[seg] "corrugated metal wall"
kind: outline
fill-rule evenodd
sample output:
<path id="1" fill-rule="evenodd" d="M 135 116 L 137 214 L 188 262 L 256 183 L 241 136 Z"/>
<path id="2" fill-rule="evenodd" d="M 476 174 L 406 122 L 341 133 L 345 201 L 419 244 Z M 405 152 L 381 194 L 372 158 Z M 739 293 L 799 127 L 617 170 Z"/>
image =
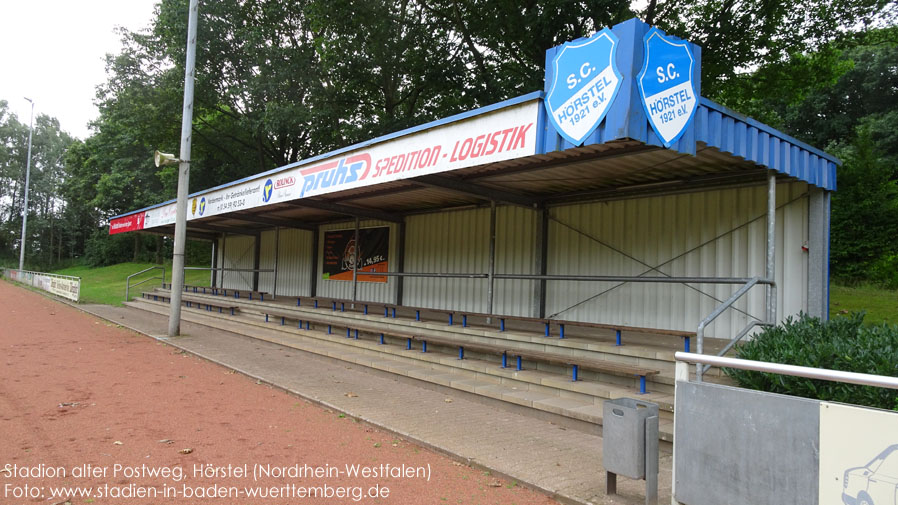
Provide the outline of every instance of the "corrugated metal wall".
<path id="1" fill-rule="evenodd" d="M 261 233 L 261 242 L 259 270 L 273 270 L 280 265 L 276 265 L 275 257 L 278 238 L 276 230 L 268 230 Z M 272 272 L 260 272 L 258 290 L 267 293 L 274 293 L 275 285 L 274 278 L 276 273 Z"/>
<path id="2" fill-rule="evenodd" d="M 354 220 L 347 222 L 330 224 L 321 226 L 320 230 L 318 254 L 319 260 L 316 274 L 318 277 L 317 294 L 324 297 L 351 299 L 352 295 L 352 281 L 322 279 L 323 268 L 322 263 L 325 231 L 351 229 L 355 228 Z M 395 303 L 395 287 L 397 280 L 393 277 L 389 277 L 387 283 L 371 282 L 358 282 L 357 293 L 357 300 L 364 301 L 391 303 Z M 388 263 L 388 267 L 391 272 L 396 270 L 398 234 L 398 227 L 392 223 L 374 220 L 362 220 L 359 228 L 390 226 L 390 241 Z"/>
<path id="3" fill-rule="evenodd" d="M 281 229 L 279 238 L 277 290 L 277 295 L 310 296 L 310 286 L 312 271 L 312 247 L 313 231 L 290 229 Z"/>
<path id="4" fill-rule="evenodd" d="M 229 235 L 223 239 L 219 241 L 219 264 L 221 268 L 236 269 L 252 269 L 254 260 L 254 236 Z M 223 280 L 220 286 L 229 289 L 237 289 L 248 290 L 252 288 L 252 272 L 222 272 Z"/>
<path id="5" fill-rule="evenodd" d="M 486 273 L 488 267 L 489 245 L 489 222 L 490 210 L 486 208 L 410 216 L 406 222 L 405 272 L 448 273 Z M 486 312 L 487 281 L 483 279 L 441 278 L 406 278 L 404 289 L 404 304 L 432 308 L 454 308 L 478 312 Z"/>
<path id="6" fill-rule="evenodd" d="M 495 273 L 500 274 L 538 274 L 537 255 L 538 245 L 537 232 L 539 213 L 533 210 L 512 206 L 505 206 L 497 208 L 496 262 Z M 513 280 L 502 280 L 496 279 L 495 284 L 494 313 L 534 317 L 538 316 L 536 305 L 534 304 L 537 281 Z"/>
<path id="7" fill-rule="evenodd" d="M 766 186 L 757 186 L 659 197 L 565 206 L 551 209 L 548 274 L 738 277 L 764 276 L 766 247 Z M 547 314 L 563 319 L 602 322 L 634 326 L 691 330 L 723 300 L 739 287 L 731 285 L 630 284 L 579 282 L 549 282 L 547 289 Z M 779 284 L 778 315 L 793 314 L 806 307 L 807 255 L 801 249 L 807 240 L 807 200 L 805 183 L 779 184 L 777 191 L 777 233 L 777 280 Z M 756 287 L 731 310 L 722 315 L 708 330 L 710 336 L 729 337 L 750 321 L 742 311 L 760 317 L 764 316 L 764 287 Z"/>
<path id="8" fill-rule="evenodd" d="M 490 208 L 482 208 L 411 216 L 407 220 L 405 272 L 450 273 L 487 273 L 489 268 Z M 519 207 L 502 206 L 497 208 L 496 247 L 496 273 L 536 273 L 534 261 L 537 246 L 535 237 L 537 212 Z M 487 279 L 437 278 L 406 278 L 404 304 L 435 308 L 455 308 L 478 312 L 487 312 Z M 495 280 L 494 312 L 502 314 L 532 316 L 534 281 Z"/>
<path id="9" fill-rule="evenodd" d="M 549 210 L 548 274 L 732 277 L 764 276 L 766 245 L 766 185 L 674 195 L 554 207 Z M 702 319 L 739 287 L 732 285 L 635 284 L 548 281 L 547 285 L 546 315 L 562 319 L 693 331 Z M 489 207 L 409 216 L 406 222 L 405 272 L 488 273 L 489 243 Z M 778 313 L 779 319 L 807 308 L 808 257 L 801 247 L 808 241 L 808 210 L 807 185 L 799 181 L 777 185 L 777 251 Z M 502 205 L 497 210 L 496 273 L 536 274 L 538 211 Z M 404 305 L 485 312 L 487 308 L 487 279 L 405 278 Z M 280 230 L 277 295 L 310 295 L 312 231 Z M 536 281 L 495 281 L 494 313 L 535 316 Z M 763 318 L 765 305 L 764 288 L 760 285 L 708 328 L 708 336 L 730 337 L 747 324 L 749 314 Z M 253 236 L 228 236 L 225 248 L 225 261 L 219 263 L 228 268 L 253 268 Z M 391 276 L 387 283 L 358 283 L 358 300 L 394 303 L 397 279 Z M 351 299 L 352 282 L 321 279 L 322 268 L 319 260 L 317 293 L 322 296 Z M 398 225 L 366 219 L 360 227 L 390 226 L 390 271 L 397 271 Z M 274 268 L 275 231 L 263 232 L 260 269 Z M 224 287 L 250 289 L 252 273 L 226 273 Z M 353 221 L 322 225 L 319 238 L 319 259 L 323 253 L 323 235 L 327 230 L 353 229 Z M 273 291 L 273 273 L 260 275 L 260 290 Z"/>

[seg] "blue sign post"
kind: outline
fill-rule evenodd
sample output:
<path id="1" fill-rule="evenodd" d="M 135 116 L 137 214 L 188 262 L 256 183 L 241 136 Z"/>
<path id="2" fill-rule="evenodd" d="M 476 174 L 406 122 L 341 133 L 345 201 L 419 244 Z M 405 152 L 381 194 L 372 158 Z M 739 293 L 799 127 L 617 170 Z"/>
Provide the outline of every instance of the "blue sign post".
<path id="1" fill-rule="evenodd" d="M 656 28 L 652 28 L 644 38 L 644 47 L 645 57 L 643 66 L 637 78 L 641 99 L 648 121 L 662 141 L 665 147 L 669 147 L 683 135 L 693 118 L 698 105 L 698 98 L 693 81 L 693 69 L 695 62 L 688 43 L 674 41 Z"/>
<path id="2" fill-rule="evenodd" d="M 551 79 L 545 102 L 549 119 L 561 136 L 574 145 L 580 145 L 600 124 L 621 87 L 622 77 L 617 67 L 616 60 L 619 38 L 606 27 L 589 39 L 574 41 L 564 44 L 554 57 L 550 67 L 547 71 L 547 82 Z"/>

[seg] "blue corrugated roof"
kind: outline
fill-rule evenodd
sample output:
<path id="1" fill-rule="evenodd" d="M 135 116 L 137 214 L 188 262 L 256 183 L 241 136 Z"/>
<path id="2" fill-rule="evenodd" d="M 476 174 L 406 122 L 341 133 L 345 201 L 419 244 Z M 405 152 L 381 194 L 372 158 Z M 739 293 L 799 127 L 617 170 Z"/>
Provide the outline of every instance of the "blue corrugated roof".
<path id="1" fill-rule="evenodd" d="M 836 167 L 841 164 L 839 159 L 751 118 L 741 115 L 705 98 L 701 98 L 696 120 L 696 140 L 718 149 L 828 190 L 836 190 Z"/>
<path id="2" fill-rule="evenodd" d="M 695 154 L 695 142 L 702 142 L 709 146 L 827 190 L 836 190 L 836 167 L 841 164 L 839 159 L 760 122 L 732 111 L 702 96 L 692 127 L 669 149 Z M 597 130 L 587 138 L 583 145 L 599 144 L 622 139 L 633 139 L 649 145 L 662 146 L 661 140 L 649 126 L 643 114 L 641 123 L 632 121 L 634 114 L 612 110 Z M 544 120 L 545 130 L 538 145 L 543 153 L 577 148 L 557 134 L 548 122 Z M 541 115 L 546 112 L 541 108 Z"/>

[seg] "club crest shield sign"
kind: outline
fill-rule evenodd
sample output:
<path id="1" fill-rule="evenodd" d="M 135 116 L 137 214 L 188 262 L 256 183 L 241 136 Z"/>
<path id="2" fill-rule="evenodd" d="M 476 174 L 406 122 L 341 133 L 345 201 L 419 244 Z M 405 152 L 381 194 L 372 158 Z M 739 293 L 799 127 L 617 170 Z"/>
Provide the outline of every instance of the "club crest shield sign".
<path id="1" fill-rule="evenodd" d="M 545 102 L 549 119 L 559 134 L 574 145 L 580 145 L 599 125 L 607 113 L 621 86 L 622 77 L 617 67 L 616 60 L 619 38 L 606 28 L 588 39 L 565 43 L 552 60 L 551 68 L 546 80 L 551 79 Z"/>
<path id="2" fill-rule="evenodd" d="M 693 118 L 698 104 L 698 99 L 693 80 L 694 57 L 688 43 L 671 39 L 656 28 L 652 28 L 644 38 L 644 49 L 645 57 L 643 66 L 637 77 L 637 82 L 642 102 L 648 121 L 663 143 L 665 147 L 669 147 L 683 135 Z"/>

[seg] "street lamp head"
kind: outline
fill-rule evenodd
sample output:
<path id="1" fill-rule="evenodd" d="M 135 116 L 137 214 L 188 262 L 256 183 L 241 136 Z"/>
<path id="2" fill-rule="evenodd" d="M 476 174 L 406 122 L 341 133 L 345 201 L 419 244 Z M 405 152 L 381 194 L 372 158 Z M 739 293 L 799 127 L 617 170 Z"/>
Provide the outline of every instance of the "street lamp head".
<path id="1" fill-rule="evenodd" d="M 22 97 L 26 100 L 33 104 L 34 103 L 31 98 L 26 97 Z"/>

